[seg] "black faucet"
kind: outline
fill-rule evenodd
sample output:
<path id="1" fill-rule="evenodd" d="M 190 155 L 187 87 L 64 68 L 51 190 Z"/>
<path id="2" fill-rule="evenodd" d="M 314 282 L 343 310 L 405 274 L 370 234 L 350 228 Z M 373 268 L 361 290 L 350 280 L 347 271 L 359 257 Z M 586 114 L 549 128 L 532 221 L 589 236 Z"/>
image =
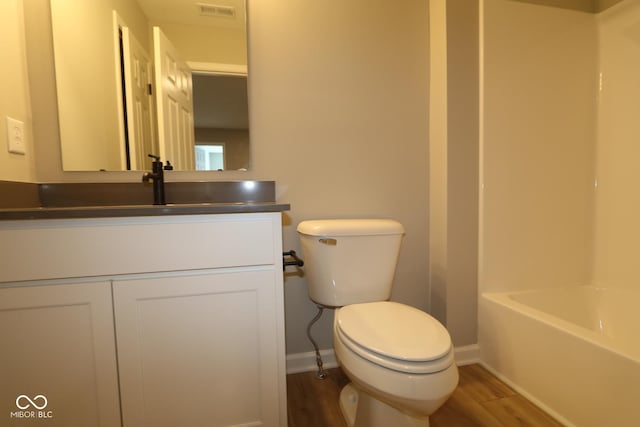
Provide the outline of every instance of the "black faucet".
<path id="1" fill-rule="evenodd" d="M 142 177 L 142 182 L 147 183 L 152 179 L 153 183 L 154 205 L 165 205 L 166 203 L 165 197 L 164 180 L 164 172 L 163 163 L 160 159 L 160 157 L 152 154 L 147 155 L 155 160 L 152 163 L 152 172 L 145 172 Z"/>

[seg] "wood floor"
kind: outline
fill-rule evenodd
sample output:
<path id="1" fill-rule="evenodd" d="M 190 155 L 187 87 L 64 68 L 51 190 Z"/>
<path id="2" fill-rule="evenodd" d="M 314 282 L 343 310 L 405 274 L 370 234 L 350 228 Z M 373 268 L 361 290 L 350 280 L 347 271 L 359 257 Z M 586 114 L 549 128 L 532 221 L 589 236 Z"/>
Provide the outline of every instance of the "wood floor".
<path id="1" fill-rule="evenodd" d="M 476 364 L 459 367 L 460 379 L 457 389 L 445 405 L 430 417 L 430 427 L 459 427 L 476 426 L 505 427 L 518 426 L 553 427 L 562 425 L 521 396 L 482 367 Z M 340 391 L 349 381 L 339 368 L 329 369 L 330 375 L 325 380 L 315 379 L 315 371 L 287 375 L 288 399 L 288 417 L 289 427 L 347 427 L 339 408 L 338 400 Z"/>

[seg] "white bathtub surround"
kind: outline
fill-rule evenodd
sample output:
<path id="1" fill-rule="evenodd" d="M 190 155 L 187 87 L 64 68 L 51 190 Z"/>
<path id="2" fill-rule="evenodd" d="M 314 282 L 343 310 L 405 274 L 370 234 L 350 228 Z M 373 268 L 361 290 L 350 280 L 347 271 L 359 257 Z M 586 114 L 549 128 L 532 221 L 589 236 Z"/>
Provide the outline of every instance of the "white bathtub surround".
<path id="1" fill-rule="evenodd" d="M 564 288 L 512 293 L 484 293 L 480 300 L 480 314 L 483 320 L 480 325 L 481 357 L 484 365 L 499 377 L 563 423 L 569 425 L 598 427 L 603 425 L 636 426 L 640 421 L 637 405 L 640 400 L 640 345 L 637 339 L 639 335 L 640 315 L 636 309 L 640 303 L 640 292 L 601 289 L 587 286 L 574 286 Z"/>
<path id="2" fill-rule="evenodd" d="M 640 302 L 640 292 L 626 289 L 608 288 L 601 288 L 590 286 L 571 286 L 567 287 L 512 293 L 501 293 L 487 294 L 486 297 L 504 305 L 514 305 L 522 312 L 537 318 L 552 326 L 558 325 L 568 332 L 587 341 L 640 363 L 640 316 L 637 309 Z"/>
<path id="3" fill-rule="evenodd" d="M 640 194 L 638 187 L 640 172 L 637 161 L 640 154 L 640 121 L 635 113 L 640 109 L 640 88 L 637 84 L 637 77 L 640 72 L 640 47 L 637 27 L 640 20 L 640 3 L 636 0 L 626 0 L 597 16 L 600 65 L 600 88 L 598 100 L 598 129 L 595 160 L 596 164 L 597 185 L 595 209 L 593 279 L 594 283 L 606 283 L 612 286 L 640 289 L 640 270 L 638 266 L 638 240 L 640 236 Z"/>
<path id="4" fill-rule="evenodd" d="M 482 362 L 499 377 L 569 426 L 640 426 L 640 349 L 640 317 L 635 313 L 640 303 L 640 274 L 637 265 L 637 243 L 640 237 L 640 194 L 637 190 L 640 125 L 634 112 L 640 108 L 640 89 L 635 81 L 640 69 L 640 47 L 637 26 L 640 16 L 640 3 L 636 0 L 624 0 L 598 14 L 503 0 L 481 0 L 481 103 L 479 291 L 479 341 Z M 608 290 L 570 285 L 600 285 Z M 545 290 L 521 293 L 533 289 Z"/>

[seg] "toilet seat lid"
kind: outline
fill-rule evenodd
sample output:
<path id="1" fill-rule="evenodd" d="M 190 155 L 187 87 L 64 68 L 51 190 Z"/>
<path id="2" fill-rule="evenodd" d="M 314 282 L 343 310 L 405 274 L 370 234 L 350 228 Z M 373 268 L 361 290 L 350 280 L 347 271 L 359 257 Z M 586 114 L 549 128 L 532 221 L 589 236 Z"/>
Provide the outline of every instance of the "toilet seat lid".
<path id="1" fill-rule="evenodd" d="M 451 350 L 451 340 L 447 331 L 441 323 L 427 313 L 410 306 L 398 303 L 386 302 L 379 302 L 355 304 L 340 308 L 336 313 L 336 321 L 341 333 L 362 348 L 387 358 L 410 362 L 427 362 L 434 361 L 448 355 Z"/>

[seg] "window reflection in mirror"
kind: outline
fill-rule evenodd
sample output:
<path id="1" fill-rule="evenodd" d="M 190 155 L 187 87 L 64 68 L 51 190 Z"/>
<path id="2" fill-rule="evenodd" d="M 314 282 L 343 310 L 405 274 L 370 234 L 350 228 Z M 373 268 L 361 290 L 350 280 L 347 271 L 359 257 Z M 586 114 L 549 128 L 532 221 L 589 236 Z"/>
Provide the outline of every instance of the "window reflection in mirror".
<path id="1" fill-rule="evenodd" d="M 189 150 L 190 164 L 184 161 L 185 153 L 177 154 L 163 145 L 159 120 L 158 83 L 154 81 L 158 75 L 152 28 L 157 26 L 175 48 L 177 53 L 195 74 L 193 93 L 187 96 L 194 104 L 192 141 L 197 145 L 225 144 L 223 167 L 216 163 L 215 170 L 243 170 L 249 167 L 249 132 L 247 116 L 246 81 L 247 48 L 245 0 L 215 0 L 215 8 L 207 7 L 206 1 L 197 3 L 185 0 L 164 0 L 160 6 L 158 0 L 50 0 L 51 7 L 63 168 L 68 171 L 148 169 L 146 151 L 152 149 L 165 154 L 164 159 L 191 169 L 196 157 L 195 146 Z M 232 81 L 226 85 L 216 84 L 220 92 L 210 90 L 205 94 L 198 94 L 199 87 L 209 87 L 208 83 L 195 83 L 201 79 Z M 188 88 L 192 80 L 179 69 L 175 76 L 177 88 Z M 230 119 L 231 111 L 240 112 L 240 105 L 244 110 L 239 118 Z M 154 64 L 148 68 L 139 61 L 145 56 Z M 145 78 L 153 82 L 150 88 L 139 82 Z M 222 112 L 224 117 L 214 118 L 214 111 Z M 245 98 L 225 99 L 231 94 Z M 123 42 L 123 32 L 129 42 Z M 145 141 L 136 145 L 136 139 Z"/>
<path id="2" fill-rule="evenodd" d="M 196 160 L 196 170 L 216 170 L 221 171 L 225 169 L 225 165 L 224 156 L 225 152 L 224 147 L 225 143 L 216 143 L 218 144 L 197 145 L 195 146 Z"/>

